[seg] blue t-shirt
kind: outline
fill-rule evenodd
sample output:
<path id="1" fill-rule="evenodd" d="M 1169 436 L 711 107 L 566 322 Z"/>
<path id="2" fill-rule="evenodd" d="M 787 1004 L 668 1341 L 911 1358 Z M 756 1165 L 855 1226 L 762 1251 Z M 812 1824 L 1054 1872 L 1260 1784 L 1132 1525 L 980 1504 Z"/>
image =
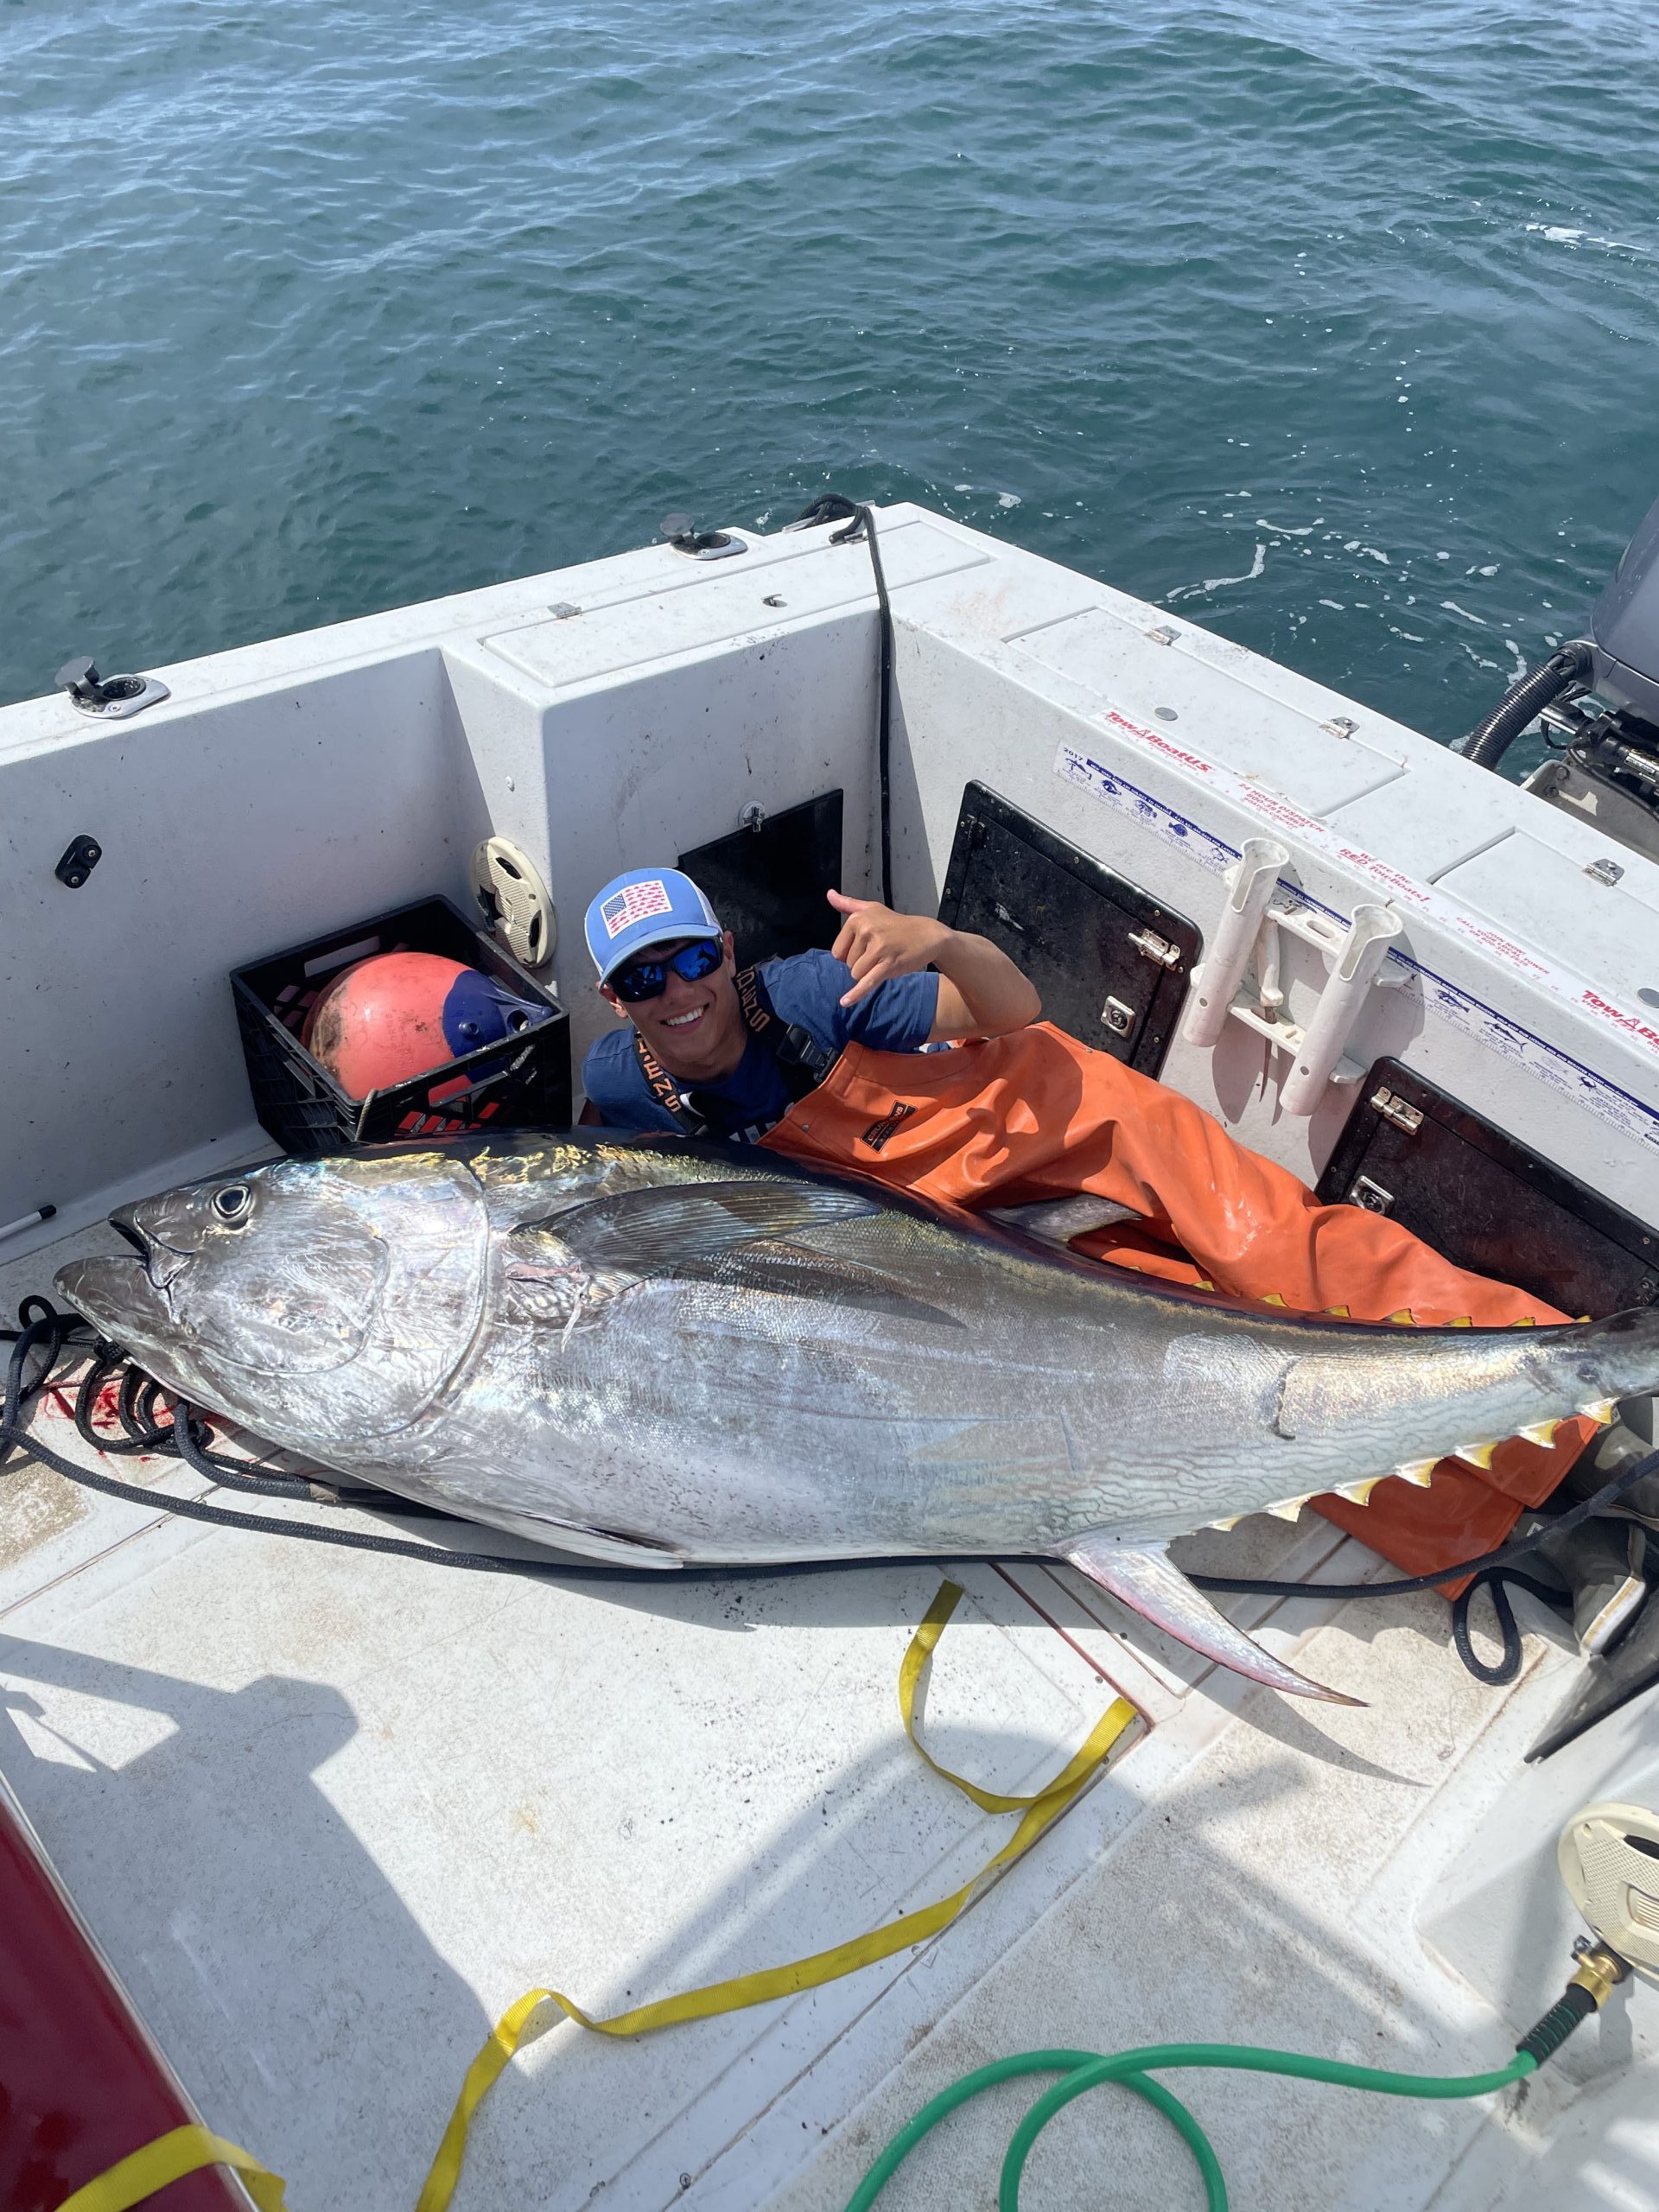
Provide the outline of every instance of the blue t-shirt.
<path id="1" fill-rule="evenodd" d="M 803 1027 L 820 1049 L 838 1055 L 850 1041 L 880 1051 L 914 1052 L 925 1045 L 936 1018 L 938 978 L 933 972 L 906 976 L 885 982 L 850 1009 L 838 1003 L 853 982 L 849 969 L 823 949 L 760 964 L 759 973 L 780 1024 Z M 631 1023 L 601 1037 L 585 1055 L 582 1077 L 587 1097 L 607 1125 L 618 1128 L 676 1130 L 675 1116 L 653 1096 L 640 1068 Z M 751 1033 L 737 1070 L 717 1084 L 695 1085 L 698 1110 L 728 1132 L 771 1126 L 787 1111 L 791 1095 L 772 1053 Z"/>

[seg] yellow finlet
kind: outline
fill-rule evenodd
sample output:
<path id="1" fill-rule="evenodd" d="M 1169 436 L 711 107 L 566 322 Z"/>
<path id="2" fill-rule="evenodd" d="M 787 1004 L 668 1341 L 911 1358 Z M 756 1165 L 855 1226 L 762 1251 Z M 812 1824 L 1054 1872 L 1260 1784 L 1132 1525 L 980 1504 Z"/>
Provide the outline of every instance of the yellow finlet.
<path id="1" fill-rule="evenodd" d="M 1579 1408 L 1580 1414 L 1604 1427 L 1611 1426 L 1617 1418 L 1617 1403 L 1610 1399 L 1586 1403 Z"/>
<path id="2" fill-rule="evenodd" d="M 1330 1318 L 1338 1318 L 1345 1319 L 1352 1318 L 1350 1307 L 1344 1305 L 1338 1305 L 1325 1310 Z"/>
<path id="3" fill-rule="evenodd" d="M 1461 1444 L 1454 1447 L 1454 1456 L 1466 1463 L 1485 1470 L 1490 1469 L 1492 1464 L 1495 1444 L 1489 1442 L 1478 1444 Z"/>
<path id="4" fill-rule="evenodd" d="M 1382 1478 L 1373 1477 L 1339 1488 L 1337 1494 L 1344 1498 L 1363 1505 L 1368 1503 L 1371 1492 Z"/>
<path id="5" fill-rule="evenodd" d="M 1530 1327 L 1538 1325 L 1535 1316 L 1526 1315 L 1516 1319 L 1511 1325 L 1517 1328 L 1522 1327 Z"/>
<path id="6" fill-rule="evenodd" d="M 1387 1317 L 1388 1324 L 1395 1325 L 1415 1326 L 1414 1317 L 1410 1309 L 1401 1309 Z"/>
<path id="7" fill-rule="evenodd" d="M 1516 1436 L 1530 1443 L 1545 1447 L 1553 1447 L 1555 1440 L 1556 1423 L 1546 1421 L 1521 1427 L 1515 1433 Z"/>
<path id="8" fill-rule="evenodd" d="M 1274 1517 L 1293 1522 L 1298 1520 L 1304 1499 L 1293 1499 L 1268 1506 L 1264 1510 Z"/>
<path id="9" fill-rule="evenodd" d="M 1455 1328 L 1472 1328 L 1472 1318 L 1469 1316 L 1453 1318 L 1446 1325 Z"/>
<path id="10" fill-rule="evenodd" d="M 1266 1305 L 1281 1307 L 1286 1306 L 1286 1300 L 1280 1294 L 1269 1293 L 1264 1295 L 1262 1302 Z"/>
<path id="11" fill-rule="evenodd" d="M 1433 1459 L 1422 1459 L 1418 1461 L 1402 1464 L 1393 1470 L 1394 1474 L 1399 1478 L 1420 1487 L 1429 1487 L 1434 1469 L 1439 1463 Z"/>
<path id="12" fill-rule="evenodd" d="M 1214 1521 L 1206 1525 L 1219 1531 L 1229 1532 L 1236 1527 L 1244 1516 L 1236 1515 L 1227 1518 Z"/>

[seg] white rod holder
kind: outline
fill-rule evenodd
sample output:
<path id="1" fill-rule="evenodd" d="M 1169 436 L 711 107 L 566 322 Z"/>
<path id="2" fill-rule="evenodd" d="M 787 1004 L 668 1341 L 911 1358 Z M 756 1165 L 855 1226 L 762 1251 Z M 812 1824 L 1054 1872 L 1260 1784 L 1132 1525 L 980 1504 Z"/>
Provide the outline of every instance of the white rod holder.
<path id="1" fill-rule="evenodd" d="M 1228 895 L 1208 954 L 1194 979 L 1180 1029 L 1185 1039 L 1198 1046 L 1213 1047 L 1225 1030 L 1230 1007 L 1253 951 L 1256 936 L 1281 870 L 1289 864 L 1288 851 L 1274 841 L 1252 837 L 1244 842 L 1240 857 L 1224 874 Z"/>
<path id="2" fill-rule="evenodd" d="M 1318 1106 L 1358 1019 L 1374 979 L 1392 943 L 1403 933 L 1401 920 L 1387 905 L 1364 902 L 1355 909 L 1346 940 L 1338 955 L 1280 1092 L 1280 1106 L 1286 1114 L 1310 1116 Z"/>

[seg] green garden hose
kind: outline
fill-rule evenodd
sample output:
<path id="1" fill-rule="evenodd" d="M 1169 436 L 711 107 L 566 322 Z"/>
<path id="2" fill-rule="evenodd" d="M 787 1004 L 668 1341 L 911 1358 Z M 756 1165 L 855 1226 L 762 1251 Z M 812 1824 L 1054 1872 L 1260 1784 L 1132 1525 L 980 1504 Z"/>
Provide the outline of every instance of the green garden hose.
<path id="1" fill-rule="evenodd" d="M 1033 2104 L 1013 2136 L 1001 2168 L 997 2212 L 1018 2212 L 1021 2174 L 1038 2135 L 1068 2102 L 1091 2089 L 1113 2082 L 1141 2096 L 1173 2124 L 1191 2151 L 1205 2188 L 1207 2212 L 1228 2212 L 1228 2192 L 1218 2159 L 1198 2120 L 1181 2101 L 1150 2075 L 1156 2071 L 1192 2068 L 1218 2068 L 1274 2074 L 1399 2096 L 1452 2101 L 1497 2092 L 1531 2075 L 1602 2000 L 1625 1970 L 1624 1962 L 1604 1948 L 1586 1954 L 1564 1996 L 1524 2038 L 1508 2064 L 1486 2073 L 1448 2077 L 1406 2074 L 1257 2047 L 1206 2044 L 1167 2044 L 1108 2055 L 1060 2049 L 1020 2053 L 974 2070 L 934 2097 L 889 2143 L 849 2198 L 844 2212 L 868 2212 L 891 2177 L 924 2137 L 957 2107 L 986 2089 L 1025 2075 L 1057 2072 L 1063 2077 Z"/>

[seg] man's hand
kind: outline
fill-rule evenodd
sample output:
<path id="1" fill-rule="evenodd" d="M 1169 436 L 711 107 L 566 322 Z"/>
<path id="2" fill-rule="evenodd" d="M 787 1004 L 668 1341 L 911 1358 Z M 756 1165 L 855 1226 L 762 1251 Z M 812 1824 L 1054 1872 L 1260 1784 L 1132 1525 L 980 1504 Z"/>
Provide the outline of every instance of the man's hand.
<path id="1" fill-rule="evenodd" d="M 851 969 L 855 983 L 839 1001 L 844 1008 L 857 1006 L 887 980 L 935 967 L 938 971 L 938 998 L 929 1042 L 1005 1033 L 1037 1020 L 1041 1011 L 1039 993 L 1008 957 L 982 936 L 955 931 L 928 917 L 897 912 L 879 902 L 830 891 L 828 900 L 844 918 L 832 952 Z"/>
<path id="2" fill-rule="evenodd" d="M 855 899 L 832 889 L 827 894 L 830 905 L 846 918 L 832 948 L 832 957 L 849 967 L 855 985 L 839 1001 L 843 1007 L 855 1007 L 889 978 L 921 972 L 936 962 L 952 932 L 943 925 L 923 916 L 899 913 L 874 899 Z"/>

